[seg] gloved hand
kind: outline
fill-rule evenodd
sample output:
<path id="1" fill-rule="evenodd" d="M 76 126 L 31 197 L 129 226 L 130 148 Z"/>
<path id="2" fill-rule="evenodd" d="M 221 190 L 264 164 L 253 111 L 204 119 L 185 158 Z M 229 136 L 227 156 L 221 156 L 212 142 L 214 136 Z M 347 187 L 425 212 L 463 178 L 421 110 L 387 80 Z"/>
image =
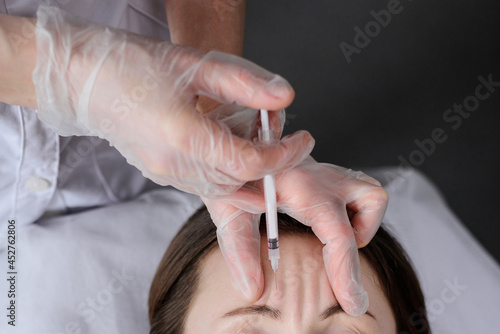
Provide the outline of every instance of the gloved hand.
<path id="1" fill-rule="evenodd" d="M 196 100 L 201 94 L 223 103 L 236 102 L 253 108 L 280 109 L 291 103 L 295 94 L 285 80 L 241 58 L 217 52 L 203 53 L 194 49 L 170 44 L 114 29 L 98 26 L 71 16 L 56 8 L 41 6 L 38 11 L 36 34 L 37 42 L 37 64 L 32 76 L 36 87 L 39 118 L 62 135 L 96 135 L 109 141 L 129 162 L 143 172 L 145 176 L 162 185 L 171 185 L 188 192 L 215 197 L 233 192 L 247 181 L 261 178 L 266 174 L 290 168 L 304 159 L 312 149 L 315 142 L 307 132 L 299 132 L 285 138 L 277 145 L 265 146 L 233 135 L 227 126 L 197 112 Z"/>
<path id="2" fill-rule="evenodd" d="M 388 195 L 378 181 L 362 173 L 329 164 L 318 163 L 309 157 L 296 167 L 276 175 L 276 183 L 278 211 L 288 214 L 306 225 L 311 226 L 314 233 L 324 245 L 323 254 L 326 270 L 333 290 L 342 308 L 351 315 L 360 315 L 365 313 L 368 307 L 368 297 L 362 285 L 358 248 L 366 245 L 372 238 L 380 225 L 388 203 Z M 258 228 L 260 215 L 265 211 L 262 182 L 250 182 L 233 194 L 222 199 L 203 199 L 217 228 L 217 234 L 220 247 L 232 276 L 233 282 L 249 300 L 255 300 L 260 296 L 264 285 L 264 281 L 260 260 L 260 236 Z M 235 113 L 232 118 L 238 117 Z"/>

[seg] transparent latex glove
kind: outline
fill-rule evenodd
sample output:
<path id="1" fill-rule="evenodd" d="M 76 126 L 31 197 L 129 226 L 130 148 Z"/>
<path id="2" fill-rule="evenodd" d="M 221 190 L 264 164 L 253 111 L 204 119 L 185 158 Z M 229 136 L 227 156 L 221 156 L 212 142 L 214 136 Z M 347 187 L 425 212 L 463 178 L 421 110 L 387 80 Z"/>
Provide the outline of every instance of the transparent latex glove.
<path id="1" fill-rule="evenodd" d="M 289 215 L 306 225 L 311 226 L 314 233 L 324 245 L 323 256 L 326 269 L 332 288 L 339 303 L 349 315 L 360 315 L 365 313 L 368 307 L 368 297 L 363 288 L 361 274 L 358 249 L 366 245 L 374 236 L 381 222 L 388 204 L 388 195 L 378 181 L 362 173 L 329 164 L 319 163 L 309 158 L 298 166 L 276 175 L 278 211 Z M 264 282 L 260 260 L 260 236 L 258 230 L 259 217 L 265 210 L 262 182 L 250 182 L 235 193 L 222 199 L 203 199 L 217 228 L 218 241 L 236 287 L 251 301 L 259 298 L 263 288 Z"/>
<path id="2" fill-rule="evenodd" d="M 363 173 L 330 164 L 316 162 L 309 157 L 297 167 L 276 175 L 278 210 L 291 216 L 306 225 L 311 226 L 314 233 L 324 245 L 323 252 L 324 262 L 331 286 L 339 303 L 346 312 L 351 315 L 360 315 L 365 313 L 368 308 L 368 295 L 363 289 L 358 249 L 365 246 L 374 236 L 380 225 L 388 204 L 388 195 L 379 182 Z"/>
<path id="3" fill-rule="evenodd" d="M 218 199 L 202 198 L 217 228 L 218 243 L 232 276 L 233 286 L 241 291 L 248 300 L 254 300 L 261 295 L 264 280 L 260 260 L 256 261 L 260 255 L 260 235 L 258 227 L 262 210 L 263 200 L 259 189 L 254 187 L 252 183 L 248 183 L 233 194 Z M 233 134 L 243 138 L 257 140 L 260 123 L 260 114 L 257 110 L 244 107 L 234 104 L 220 106 L 206 115 L 211 118 L 222 122 L 230 128 Z M 277 139 L 282 132 L 285 120 L 285 111 L 282 109 L 278 111 L 269 111 L 269 119 L 270 125 Z M 247 211 L 238 208 L 237 202 L 242 206 L 251 210 Z M 253 203 L 249 209 L 250 202 Z"/>
<path id="4" fill-rule="evenodd" d="M 291 216 L 310 227 L 324 245 L 323 254 L 325 265 L 330 282 L 337 299 L 345 311 L 352 315 L 360 315 L 365 313 L 368 307 L 368 297 L 362 285 L 358 248 L 366 245 L 372 238 L 380 225 L 388 203 L 388 195 L 378 181 L 362 173 L 330 164 L 319 163 L 309 157 L 299 165 L 276 175 L 278 210 Z M 260 235 L 258 231 L 259 216 L 265 211 L 262 182 L 249 182 L 235 193 L 220 199 L 203 199 L 217 228 L 218 242 L 232 276 L 234 284 L 249 301 L 259 299 L 264 283 L 260 259 Z M 230 124 L 236 125 L 240 128 L 246 118 L 234 113 Z M 246 132 L 236 131 L 241 135 L 256 136 L 253 129 Z M 242 122 L 237 122 L 233 118 L 237 118 Z M 247 117 L 249 123 L 252 117 Z"/>
<path id="5" fill-rule="evenodd" d="M 33 75 L 37 96 L 39 118 L 62 135 L 96 135 L 109 141 L 129 162 L 143 172 L 146 177 L 161 185 L 172 185 L 182 190 L 211 197 L 221 196 L 235 191 L 247 181 L 261 178 L 265 174 L 290 168 L 304 159 L 312 149 L 315 142 L 307 132 L 299 132 L 272 146 L 263 146 L 232 134 L 230 128 L 223 123 L 202 115 L 196 109 L 197 96 L 206 96 L 222 103 L 235 102 L 255 108 L 280 109 L 290 104 L 295 94 L 285 80 L 241 58 L 217 52 L 203 53 L 197 50 L 147 38 L 122 31 L 95 25 L 70 15 L 56 8 L 41 6 L 37 14 L 37 64 Z"/>

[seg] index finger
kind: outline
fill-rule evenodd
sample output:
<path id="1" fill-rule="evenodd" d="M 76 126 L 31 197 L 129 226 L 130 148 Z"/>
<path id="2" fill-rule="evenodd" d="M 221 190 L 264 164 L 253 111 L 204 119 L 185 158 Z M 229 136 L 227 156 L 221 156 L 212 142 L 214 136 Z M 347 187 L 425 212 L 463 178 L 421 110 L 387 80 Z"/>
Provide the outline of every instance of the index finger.
<path id="1" fill-rule="evenodd" d="M 311 227 L 313 231 L 320 241 L 324 244 L 323 251 L 323 255 L 326 271 L 333 291 L 339 303 L 344 311 L 349 314 L 355 316 L 364 314 L 368 308 L 368 296 L 363 287 L 358 249 L 353 232 L 347 213 L 344 207 L 333 207 L 331 203 L 320 203 L 311 208 L 288 213 L 298 220 Z"/>

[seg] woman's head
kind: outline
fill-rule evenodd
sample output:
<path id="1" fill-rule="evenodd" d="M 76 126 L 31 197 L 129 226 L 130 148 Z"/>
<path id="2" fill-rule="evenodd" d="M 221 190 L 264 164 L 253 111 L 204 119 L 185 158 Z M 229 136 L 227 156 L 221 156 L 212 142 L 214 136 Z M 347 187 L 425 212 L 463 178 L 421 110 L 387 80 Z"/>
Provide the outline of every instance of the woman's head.
<path id="1" fill-rule="evenodd" d="M 279 215 L 281 260 L 277 275 L 277 290 L 274 281 L 274 274 L 267 260 L 266 240 L 261 243 L 261 255 L 264 270 L 265 286 L 262 296 L 255 303 L 248 303 L 241 294 L 231 287 L 231 279 L 223 258 L 217 246 L 216 230 L 206 209 L 202 208 L 191 217 L 171 243 L 158 269 L 151 288 L 149 305 L 151 333 L 361 333 L 428 333 L 424 301 L 415 273 L 402 248 L 382 227 L 369 245 L 360 250 L 363 282 L 370 299 L 370 306 L 366 315 L 352 318 L 341 310 L 331 289 L 322 259 L 322 245 L 309 228 L 286 215 Z M 261 220 L 261 235 L 265 238 L 265 221 Z"/>

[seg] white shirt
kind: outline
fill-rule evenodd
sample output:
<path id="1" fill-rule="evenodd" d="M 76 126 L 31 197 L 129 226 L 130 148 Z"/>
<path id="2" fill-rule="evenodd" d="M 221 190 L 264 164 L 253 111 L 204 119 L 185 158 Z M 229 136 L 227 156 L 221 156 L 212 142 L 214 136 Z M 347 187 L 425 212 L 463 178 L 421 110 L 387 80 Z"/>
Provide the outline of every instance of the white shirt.
<path id="1" fill-rule="evenodd" d="M 60 137 L 38 119 L 36 110 L 0 103 L 0 132 L 3 138 L 0 148 L 0 197 L 2 201 L 0 208 L 0 236 L 5 235 L 8 219 L 16 219 L 19 225 L 31 224 L 44 215 L 48 215 L 78 211 L 92 207 L 106 205 L 133 198 L 145 190 L 155 186 L 134 167 L 128 165 L 123 157 L 105 141 L 95 137 Z M 170 40 L 163 0 L 41 0 L 5 0 L 0 3 L 0 13 L 20 16 L 34 16 L 39 5 L 46 4 L 57 6 L 71 13 L 98 23 L 163 40 Z"/>

